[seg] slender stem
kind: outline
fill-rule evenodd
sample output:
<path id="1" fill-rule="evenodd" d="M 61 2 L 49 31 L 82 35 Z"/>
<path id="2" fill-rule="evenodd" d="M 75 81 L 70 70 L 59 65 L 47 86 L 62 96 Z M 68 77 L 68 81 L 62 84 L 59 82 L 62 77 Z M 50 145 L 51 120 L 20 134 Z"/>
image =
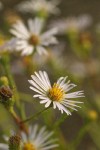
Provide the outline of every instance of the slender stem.
<path id="1" fill-rule="evenodd" d="M 51 107 L 52 106 L 49 107 L 44 109 L 34 115 L 33 115 L 30 117 L 22 121 L 21 123 L 25 123 L 32 120 L 33 119 L 35 119 L 40 115 Z"/>
<path id="2" fill-rule="evenodd" d="M 19 126 L 20 130 L 24 131 L 27 135 L 28 133 L 28 129 L 25 124 L 21 121 L 21 119 L 16 113 L 13 108 L 11 109 L 9 110 L 11 111 L 9 111 L 13 117 L 18 126 Z"/>
<path id="3" fill-rule="evenodd" d="M 21 116 L 22 120 L 25 119 L 26 119 L 25 107 L 24 103 L 21 103 Z"/>
<path id="4" fill-rule="evenodd" d="M 11 88 L 14 89 L 14 98 L 18 107 L 19 108 L 20 108 L 19 97 L 17 90 L 17 88 L 14 80 L 11 72 L 10 63 L 10 59 L 8 54 L 5 54 L 3 58 L 2 56 L 2 62 L 6 76 L 8 77 L 9 83 Z"/>
<path id="5" fill-rule="evenodd" d="M 14 89 L 14 95 L 13 96 L 18 108 L 19 108 L 19 109 L 21 113 L 21 109 L 20 105 L 21 107 L 19 100 L 19 95 L 17 89 L 16 84 L 14 80 L 11 72 L 10 63 L 10 59 L 8 54 L 5 54 L 2 58 L 2 64 L 4 68 L 5 73 L 8 78 L 10 87 L 13 89 Z M 13 108 L 13 107 L 9 110 L 8 110 L 11 114 L 13 116 L 14 120 L 17 124 L 20 129 L 21 130 L 28 134 L 28 130 L 25 124 L 20 122 L 22 121 L 20 120 L 22 120 L 15 112 Z"/>

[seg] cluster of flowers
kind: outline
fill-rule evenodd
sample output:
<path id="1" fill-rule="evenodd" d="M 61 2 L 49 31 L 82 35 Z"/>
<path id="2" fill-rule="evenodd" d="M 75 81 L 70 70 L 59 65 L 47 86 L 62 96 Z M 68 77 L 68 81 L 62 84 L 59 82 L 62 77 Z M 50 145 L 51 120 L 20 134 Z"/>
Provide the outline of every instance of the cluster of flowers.
<path id="1" fill-rule="evenodd" d="M 9 52 L 18 51 L 20 51 L 22 56 L 32 55 L 36 52 L 41 55 L 44 54 L 48 55 L 47 48 L 48 46 L 52 44 L 57 44 L 58 42 L 55 36 L 60 31 L 64 32 L 66 29 L 66 32 L 70 28 L 74 26 L 76 28 L 85 28 L 82 26 L 86 26 L 89 24 L 89 19 L 85 16 L 75 22 L 75 18 L 73 18 L 61 24 L 61 22 L 55 22 L 58 24 L 52 24 L 53 28 L 48 30 L 48 31 L 43 32 L 43 28 L 45 23 L 45 18 L 51 14 L 55 14 L 59 13 L 59 8 L 58 10 L 57 6 L 59 3 L 59 1 L 37 0 L 31 0 L 30 2 L 28 1 L 25 2 L 20 4 L 17 8 L 19 11 L 28 12 L 35 14 L 35 19 L 29 19 L 28 22 L 28 29 L 21 20 L 14 24 L 12 28 L 10 31 L 14 36 L 11 40 L 3 44 L 0 48 L 0 50 L 5 51 L 6 48 Z M 36 72 L 31 76 L 32 78 L 29 82 L 31 86 L 29 88 L 35 92 L 34 97 L 40 99 L 40 103 L 45 105 L 46 108 L 53 107 L 54 109 L 58 108 L 61 112 L 61 113 L 65 112 L 67 115 L 71 115 L 71 111 L 68 109 L 76 110 L 77 112 L 77 108 L 81 106 L 77 105 L 84 102 L 71 100 L 75 98 L 84 97 L 84 92 L 82 91 L 78 91 L 69 93 L 69 91 L 73 89 L 76 85 L 72 83 L 71 84 L 69 79 L 66 83 L 67 77 L 60 77 L 52 86 L 50 80 L 46 71 L 38 71 L 40 72 Z M 22 141 L 21 145 L 21 149 L 26 150 L 47 150 L 52 149 L 58 146 L 59 145 L 55 143 L 57 139 L 50 140 L 49 138 L 52 136 L 53 132 L 48 133 L 46 130 L 44 126 L 38 133 L 38 127 L 37 125 L 33 127 L 30 127 L 29 130 L 28 137 L 27 134 L 22 132 L 21 135 Z M 4 144 L 0 143 L 0 148 L 2 148 L 2 150 L 6 150 L 9 148 L 8 145 L 10 143 Z M 6 141 L 10 142 L 16 138 L 14 138 L 7 140 L 10 138 L 6 137 L 5 136 Z M 88 21 L 85 22 L 84 20 L 88 20 Z M 42 13 L 42 18 L 41 16 Z M 58 27 L 53 27 L 56 26 Z"/>

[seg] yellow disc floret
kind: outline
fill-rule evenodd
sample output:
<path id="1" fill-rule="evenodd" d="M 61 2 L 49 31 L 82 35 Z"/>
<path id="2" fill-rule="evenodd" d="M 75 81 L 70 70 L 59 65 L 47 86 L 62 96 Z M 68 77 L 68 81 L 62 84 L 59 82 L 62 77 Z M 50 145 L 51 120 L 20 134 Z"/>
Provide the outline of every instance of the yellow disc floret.
<path id="1" fill-rule="evenodd" d="M 40 41 L 38 36 L 36 35 L 32 35 L 29 39 L 29 43 L 32 45 L 37 46 L 38 45 Z"/>
<path id="2" fill-rule="evenodd" d="M 63 89 L 61 87 L 60 88 L 58 84 L 54 83 L 53 87 L 49 90 L 49 98 L 54 101 L 61 101 L 63 99 L 64 93 Z"/>
<path id="3" fill-rule="evenodd" d="M 23 150 L 36 150 L 35 146 L 31 143 L 29 141 L 28 143 L 24 143 Z"/>

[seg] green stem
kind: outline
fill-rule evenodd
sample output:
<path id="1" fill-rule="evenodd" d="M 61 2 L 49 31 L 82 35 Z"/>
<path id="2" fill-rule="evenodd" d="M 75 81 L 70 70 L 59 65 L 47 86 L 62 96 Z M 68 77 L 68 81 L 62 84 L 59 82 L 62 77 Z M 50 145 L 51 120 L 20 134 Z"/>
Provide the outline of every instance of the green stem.
<path id="1" fill-rule="evenodd" d="M 35 119 L 40 115 L 51 107 L 52 106 L 49 107 L 44 109 L 40 111 L 34 115 L 33 115 L 30 117 L 22 121 L 21 123 L 25 123 L 32 120 L 33 119 Z"/>
<path id="2" fill-rule="evenodd" d="M 22 119 L 26 119 L 25 107 L 24 103 L 21 103 L 21 117 Z"/>
<path id="3" fill-rule="evenodd" d="M 11 72 L 10 63 L 10 58 L 8 54 L 5 54 L 2 58 L 2 64 L 4 68 L 5 73 L 8 78 L 10 87 L 13 89 L 14 89 L 14 98 L 18 107 L 20 108 L 19 97 L 17 90 L 17 88 L 14 80 Z"/>
<path id="4" fill-rule="evenodd" d="M 27 134 L 28 134 L 28 130 L 25 124 L 23 123 L 22 123 L 21 119 L 16 113 L 13 108 L 13 106 L 9 111 L 11 115 L 12 115 L 14 120 L 20 129 L 21 130 L 25 132 Z"/>

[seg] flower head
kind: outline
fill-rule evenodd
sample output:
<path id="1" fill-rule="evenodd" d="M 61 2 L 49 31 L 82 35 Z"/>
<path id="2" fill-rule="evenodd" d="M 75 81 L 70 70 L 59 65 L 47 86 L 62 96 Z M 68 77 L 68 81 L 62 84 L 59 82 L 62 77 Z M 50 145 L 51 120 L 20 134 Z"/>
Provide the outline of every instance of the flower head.
<path id="1" fill-rule="evenodd" d="M 53 27 L 57 26 L 58 27 L 58 31 L 60 31 L 57 33 L 62 34 L 67 33 L 71 31 L 71 32 L 75 31 L 74 32 L 85 30 L 84 29 L 91 25 L 92 21 L 91 16 L 87 15 L 81 15 L 78 17 L 70 17 L 66 19 L 62 19 L 57 21 L 57 20 L 52 22 L 50 26 Z"/>
<path id="2" fill-rule="evenodd" d="M 55 14 L 59 13 L 59 8 L 58 10 L 57 6 L 59 3 L 59 1 L 58 0 L 52 1 L 54 0 L 49 1 L 45 0 L 29 0 L 31 1 L 22 2 L 22 3 L 18 5 L 18 10 L 22 12 L 26 12 L 39 14 L 43 14 L 43 16 L 51 14 Z"/>
<path id="3" fill-rule="evenodd" d="M 70 108 L 74 110 L 78 110 L 76 108 L 81 106 L 79 106 L 75 104 L 81 103 L 83 103 L 79 101 L 69 100 L 75 98 L 84 97 L 83 91 L 79 91 L 70 93 L 67 93 L 76 86 L 75 84 L 71 83 L 69 82 L 71 81 L 68 81 L 66 82 L 67 77 L 60 77 L 51 87 L 51 84 L 48 76 L 46 72 L 44 71 L 40 71 L 37 73 L 36 71 L 35 74 L 31 76 L 32 78 L 32 80 L 29 80 L 30 85 L 31 83 L 30 90 L 31 88 L 34 92 L 38 93 L 34 95 L 34 97 L 38 97 L 40 99 L 40 103 L 43 104 L 45 104 L 45 107 L 49 107 L 51 103 L 52 105 L 53 103 L 53 107 L 54 109 L 57 108 L 61 111 L 61 113 L 65 112 L 66 113 L 69 115 L 71 115 L 71 112 L 67 109 Z"/>
<path id="4" fill-rule="evenodd" d="M 56 44 L 57 42 L 56 38 L 54 36 L 57 32 L 57 28 L 54 28 L 46 32 L 42 33 L 40 32 L 42 32 L 43 24 L 44 23 L 42 19 L 36 18 L 33 20 L 28 20 L 28 30 L 26 27 L 23 22 L 20 21 L 13 25 L 13 27 L 10 31 L 14 36 L 18 38 L 18 40 L 16 44 L 16 50 L 21 51 L 22 51 L 22 55 L 28 55 L 32 54 L 35 50 L 40 54 L 45 53 L 43 54 L 47 54 L 46 47 L 51 44 Z"/>
<path id="5" fill-rule="evenodd" d="M 23 132 L 21 132 L 21 146 L 20 144 L 21 150 L 48 150 L 52 149 L 56 147 L 58 147 L 57 140 L 58 139 L 51 139 L 53 135 L 53 132 L 48 132 L 46 129 L 46 127 L 41 127 L 43 128 L 39 129 L 38 125 L 34 125 L 36 126 L 30 126 L 29 129 L 29 134 L 27 135 Z M 0 148 L 2 148 L 2 150 L 8 150 L 8 146 L 9 142 L 10 140 L 10 147 L 16 145 L 18 145 L 19 140 L 20 140 L 19 136 L 15 137 L 16 136 L 11 136 L 9 140 L 9 137 L 5 136 L 5 139 L 8 143 L 8 144 L 6 144 L 0 143 Z"/>
<path id="6" fill-rule="evenodd" d="M 46 129 L 46 127 L 42 127 L 39 131 L 39 129 L 38 125 L 33 126 L 35 127 L 30 126 L 29 131 L 29 136 L 27 137 L 28 136 L 24 133 L 21 134 L 22 140 L 23 141 L 22 146 L 23 150 L 47 150 L 52 149 L 59 146 L 57 145 L 59 144 L 56 144 L 57 139 L 53 139 L 55 138 L 51 139 L 51 138 L 53 134 L 53 132 L 48 132 Z"/>

